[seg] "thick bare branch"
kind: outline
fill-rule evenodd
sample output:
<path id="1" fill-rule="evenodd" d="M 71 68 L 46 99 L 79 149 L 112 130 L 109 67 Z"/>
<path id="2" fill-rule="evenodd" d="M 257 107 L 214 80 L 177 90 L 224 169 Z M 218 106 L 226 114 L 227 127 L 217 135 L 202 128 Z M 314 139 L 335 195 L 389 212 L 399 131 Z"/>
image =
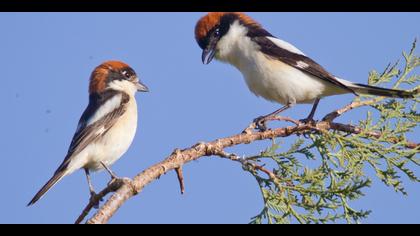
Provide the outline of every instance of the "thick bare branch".
<path id="1" fill-rule="evenodd" d="M 374 99 L 360 102 L 354 102 L 343 108 L 329 114 L 321 121 L 312 123 L 304 123 L 290 118 L 280 117 L 276 120 L 286 121 L 296 124 L 295 126 L 289 126 L 261 132 L 254 131 L 251 126 L 242 133 L 232 136 L 215 140 L 207 143 L 198 143 L 189 148 L 181 150 L 177 149 L 168 157 L 164 160 L 148 168 L 134 177 L 132 180 L 125 178 L 115 190 L 115 186 L 110 185 L 99 194 L 103 196 L 110 192 L 114 192 L 108 200 L 87 223 L 92 224 L 98 224 L 107 223 L 114 214 L 128 199 L 142 191 L 145 186 L 157 179 L 162 175 L 172 170 L 176 170 L 181 187 L 182 193 L 184 188 L 181 167 L 185 164 L 205 156 L 210 156 L 214 155 L 237 160 L 224 152 L 224 149 L 230 147 L 242 144 L 248 144 L 256 141 L 289 136 L 295 134 L 301 134 L 306 132 L 335 130 L 352 134 L 359 134 L 364 131 L 360 128 L 352 125 L 331 122 L 336 118 L 346 112 L 354 108 L 378 102 Z M 77 222 L 81 222 L 95 204 L 95 202 L 90 202 L 81 215 Z M 278 178 L 272 172 L 260 166 L 254 165 L 252 167 L 267 174 L 272 179 Z M 377 132 L 365 132 L 366 137 L 378 138 L 382 137 L 379 131 Z M 420 145 L 412 142 L 406 142 L 406 147 L 411 149 L 418 148 Z M 392 139 L 388 142 L 396 143 L 401 140 Z"/>

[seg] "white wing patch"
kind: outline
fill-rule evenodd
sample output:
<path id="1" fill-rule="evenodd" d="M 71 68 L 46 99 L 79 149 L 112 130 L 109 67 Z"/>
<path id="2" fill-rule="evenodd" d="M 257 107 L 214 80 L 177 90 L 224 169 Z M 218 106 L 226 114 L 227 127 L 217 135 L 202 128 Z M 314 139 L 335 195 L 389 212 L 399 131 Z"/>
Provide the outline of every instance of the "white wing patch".
<path id="1" fill-rule="evenodd" d="M 100 127 L 96 132 L 96 135 L 102 135 L 106 130 L 104 126 Z"/>
<path id="2" fill-rule="evenodd" d="M 267 38 L 279 47 L 280 47 L 294 53 L 302 55 L 306 55 L 304 53 L 297 48 L 291 44 L 287 42 L 277 38 L 271 37 L 267 37 Z"/>
<path id="3" fill-rule="evenodd" d="M 310 66 L 306 63 L 302 61 L 297 61 L 296 63 L 297 67 L 304 69 L 309 67 Z"/>
<path id="4" fill-rule="evenodd" d="M 355 88 L 364 88 L 362 87 L 357 85 L 352 82 L 342 79 L 338 77 L 336 77 L 334 78 L 338 80 L 338 81 L 346 86 L 354 89 Z"/>
<path id="5" fill-rule="evenodd" d="M 87 126 L 88 126 L 94 123 L 104 117 L 104 116 L 118 108 L 121 104 L 122 95 L 121 94 L 117 94 L 119 95 L 116 95 L 111 98 L 101 106 L 97 108 L 97 110 L 91 118 L 87 120 L 86 125 Z"/>

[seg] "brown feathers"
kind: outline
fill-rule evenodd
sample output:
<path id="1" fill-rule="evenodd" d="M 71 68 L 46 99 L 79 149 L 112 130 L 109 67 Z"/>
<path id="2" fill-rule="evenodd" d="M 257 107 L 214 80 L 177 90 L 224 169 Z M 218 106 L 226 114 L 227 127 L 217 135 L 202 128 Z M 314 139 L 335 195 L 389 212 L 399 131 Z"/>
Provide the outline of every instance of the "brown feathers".
<path id="1" fill-rule="evenodd" d="M 90 78 L 89 93 L 91 94 L 95 92 L 98 93 L 105 91 L 108 75 L 110 71 L 118 71 L 124 68 L 128 68 L 130 67 L 126 64 L 122 62 L 118 61 L 108 61 L 103 63 L 97 67 L 95 69 L 92 73 Z"/>
<path id="2" fill-rule="evenodd" d="M 250 17 L 242 13 L 238 12 L 211 12 L 201 18 L 197 23 L 195 29 L 195 34 L 196 40 L 200 40 L 207 36 L 208 32 L 216 26 L 219 25 L 222 17 L 229 14 L 233 14 L 238 20 L 240 20 L 242 24 L 250 26 L 255 26 L 260 27 L 260 25 Z"/>
<path id="3" fill-rule="evenodd" d="M 220 23 L 220 18 L 227 13 L 221 12 L 211 12 L 201 18 L 200 19 L 197 23 L 195 29 L 195 36 L 197 40 L 199 40 L 203 38 L 207 35 L 210 30 Z"/>

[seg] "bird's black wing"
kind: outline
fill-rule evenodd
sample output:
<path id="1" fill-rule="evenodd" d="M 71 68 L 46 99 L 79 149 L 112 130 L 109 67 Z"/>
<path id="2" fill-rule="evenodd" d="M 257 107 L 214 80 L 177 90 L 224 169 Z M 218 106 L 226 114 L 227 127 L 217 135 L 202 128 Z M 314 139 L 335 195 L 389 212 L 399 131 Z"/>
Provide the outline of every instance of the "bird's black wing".
<path id="1" fill-rule="evenodd" d="M 260 46 L 260 50 L 266 55 L 272 58 L 279 60 L 304 72 L 335 85 L 357 95 L 354 90 L 345 85 L 339 81 L 332 75 L 321 66 L 310 58 L 304 55 L 292 52 L 276 44 L 268 38 L 264 36 L 251 38 L 252 40 Z"/>

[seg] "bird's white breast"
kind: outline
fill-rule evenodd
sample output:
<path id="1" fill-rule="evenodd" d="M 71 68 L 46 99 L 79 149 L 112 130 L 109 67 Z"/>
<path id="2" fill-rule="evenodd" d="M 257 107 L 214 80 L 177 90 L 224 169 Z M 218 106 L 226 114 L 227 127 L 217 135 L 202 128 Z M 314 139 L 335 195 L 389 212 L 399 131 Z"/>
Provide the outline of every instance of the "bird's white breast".
<path id="1" fill-rule="evenodd" d="M 101 139 L 96 142 L 89 147 L 88 161 L 85 166 L 90 169 L 95 171 L 103 168 L 100 162 L 102 162 L 109 166 L 119 159 L 129 148 L 134 138 L 136 132 L 137 126 L 137 108 L 136 101 L 134 97 L 130 96 L 130 100 L 127 106 L 127 110 Z"/>

